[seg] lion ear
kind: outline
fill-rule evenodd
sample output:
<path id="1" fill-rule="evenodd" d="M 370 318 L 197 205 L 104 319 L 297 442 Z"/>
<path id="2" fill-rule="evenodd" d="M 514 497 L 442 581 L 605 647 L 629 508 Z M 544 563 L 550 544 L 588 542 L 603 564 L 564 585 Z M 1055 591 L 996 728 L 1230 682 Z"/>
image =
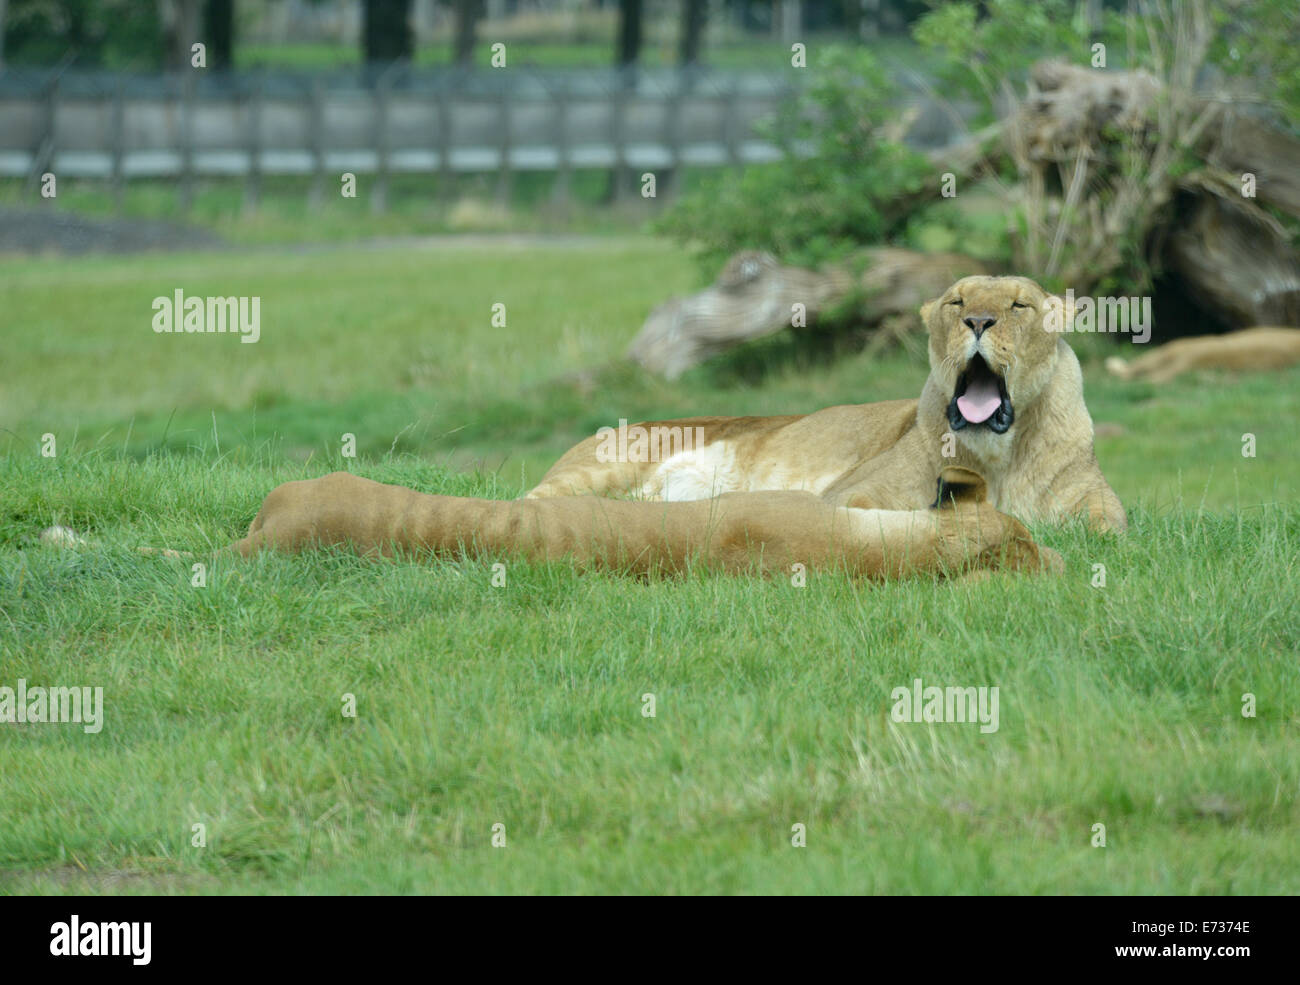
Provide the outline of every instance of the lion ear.
<path id="1" fill-rule="evenodd" d="M 920 309 L 920 315 L 924 324 L 928 325 L 929 314 L 938 302 L 938 299 L 934 299 L 923 303 Z"/>
<path id="2" fill-rule="evenodd" d="M 960 502 L 979 503 L 987 500 L 987 485 L 982 476 L 972 470 L 958 466 L 948 466 L 943 469 L 938 479 L 936 500 L 932 507 L 941 509 Z"/>

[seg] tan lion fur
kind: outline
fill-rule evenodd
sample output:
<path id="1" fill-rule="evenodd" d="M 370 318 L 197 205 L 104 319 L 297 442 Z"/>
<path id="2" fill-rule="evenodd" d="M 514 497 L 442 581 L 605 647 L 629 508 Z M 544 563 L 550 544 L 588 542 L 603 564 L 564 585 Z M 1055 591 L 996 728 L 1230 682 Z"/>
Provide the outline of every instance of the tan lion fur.
<path id="1" fill-rule="evenodd" d="M 1155 383 L 1167 382 L 1186 372 L 1202 369 L 1222 369 L 1250 371 L 1280 369 L 1300 362 L 1300 329 L 1281 327 L 1256 327 L 1219 335 L 1183 338 L 1159 346 L 1131 361 L 1115 356 L 1107 359 L 1105 364 L 1108 372 L 1125 380 L 1144 380 Z"/>
<path id="2" fill-rule="evenodd" d="M 730 572 L 790 573 L 798 563 L 810 571 L 840 569 L 867 579 L 921 574 L 958 575 L 998 569 L 1057 572 L 1064 568 L 1058 553 L 1035 545 L 1023 524 L 992 509 L 982 479 L 965 469 L 945 469 L 935 508 L 907 511 L 866 510 L 836 506 L 805 492 L 728 493 L 709 501 L 650 503 L 582 497 L 500 501 L 432 495 L 339 472 L 316 479 L 284 483 L 268 494 L 246 537 L 226 549 L 246 557 L 266 548 L 292 552 L 334 545 L 377 556 L 432 554 L 439 557 L 520 556 L 534 561 L 566 560 L 581 569 L 600 568 L 636 574 L 679 574 L 693 564 Z"/>
<path id="3" fill-rule="evenodd" d="M 1127 523 L 1122 505 L 1102 475 L 1093 450 L 1093 425 L 1083 399 L 1081 368 L 1063 333 L 1044 327 L 1052 297 L 1028 278 L 977 276 L 962 279 L 920 310 L 929 334 L 930 374 L 918 399 L 838 406 L 805 415 L 778 417 L 708 417 L 641 423 L 636 428 L 698 428 L 702 446 L 658 462 L 602 461 L 600 435 L 589 438 L 567 451 L 527 496 L 535 499 L 590 494 L 660 500 L 707 498 L 726 492 L 797 490 L 816 495 L 832 506 L 915 511 L 933 499 L 935 478 L 944 466 L 962 466 L 984 476 L 994 508 L 1026 522 L 1059 521 L 1078 514 L 1099 530 L 1123 530 Z M 1004 380 L 1016 419 L 1007 434 L 973 426 L 953 433 L 946 415 L 958 378 L 977 351 Z M 977 314 L 996 319 L 979 339 L 961 319 Z"/>

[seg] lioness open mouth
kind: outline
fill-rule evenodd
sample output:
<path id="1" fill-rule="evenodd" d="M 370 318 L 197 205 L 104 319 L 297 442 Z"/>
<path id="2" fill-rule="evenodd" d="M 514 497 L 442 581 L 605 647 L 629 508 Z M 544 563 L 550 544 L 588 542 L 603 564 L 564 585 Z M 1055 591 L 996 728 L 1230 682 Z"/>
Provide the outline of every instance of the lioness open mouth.
<path id="1" fill-rule="evenodd" d="M 970 425 L 984 425 L 997 434 L 1005 433 L 1014 422 L 1014 411 L 1003 378 L 991 369 L 981 354 L 976 353 L 957 380 L 955 391 L 947 411 L 950 426 L 954 432 Z"/>

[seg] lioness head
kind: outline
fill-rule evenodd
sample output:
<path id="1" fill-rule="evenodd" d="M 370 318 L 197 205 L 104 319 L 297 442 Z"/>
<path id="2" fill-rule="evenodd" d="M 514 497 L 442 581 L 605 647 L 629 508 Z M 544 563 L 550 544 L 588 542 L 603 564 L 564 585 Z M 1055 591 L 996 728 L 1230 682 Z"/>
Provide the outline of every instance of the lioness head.
<path id="1" fill-rule="evenodd" d="M 1014 423 L 1017 408 L 1032 405 L 1052 377 L 1058 355 L 1058 335 L 1044 326 L 1044 320 L 1053 306 L 1063 304 L 1030 279 L 1016 276 L 998 277 L 981 275 L 960 279 L 940 297 L 923 305 L 920 312 L 929 332 L 929 353 L 932 375 L 950 397 L 947 413 L 950 426 L 954 432 L 967 428 L 986 428 L 999 435 L 1007 432 Z M 1069 317 L 1057 306 L 1056 318 Z"/>

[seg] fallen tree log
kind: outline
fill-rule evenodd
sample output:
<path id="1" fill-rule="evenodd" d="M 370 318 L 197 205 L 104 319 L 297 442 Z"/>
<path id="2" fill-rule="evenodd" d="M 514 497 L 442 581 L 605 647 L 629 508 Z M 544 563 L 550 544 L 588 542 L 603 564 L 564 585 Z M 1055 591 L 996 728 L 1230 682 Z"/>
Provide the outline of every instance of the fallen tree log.
<path id="1" fill-rule="evenodd" d="M 1234 329 L 1260 325 L 1300 325 L 1300 261 L 1290 247 L 1283 229 L 1272 216 L 1231 192 L 1202 179 L 1180 183 L 1183 193 L 1175 207 L 1180 213 L 1159 253 L 1163 268 L 1177 275 L 1178 289 L 1185 290 L 1193 307 L 1210 313 L 1215 321 Z M 1202 333 L 1168 330 L 1159 334 L 1167 337 Z"/>
<path id="2" fill-rule="evenodd" d="M 916 323 L 919 305 L 940 293 L 961 276 L 991 272 L 985 263 L 957 254 L 926 254 L 904 249 L 876 248 L 865 250 L 846 263 L 820 270 L 784 266 L 765 251 L 743 251 L 732 256 L 713 285 L 692 296 L 671 299 L 653 310 L 628 350 L 628 357 L 647 370 L 672 379 L 709 358 L 734 346 L 790 328 L 800 330 L 814 325 L 827 312 L 840 306 L 851 306 L 847 319 L 895 339 Z"/>

